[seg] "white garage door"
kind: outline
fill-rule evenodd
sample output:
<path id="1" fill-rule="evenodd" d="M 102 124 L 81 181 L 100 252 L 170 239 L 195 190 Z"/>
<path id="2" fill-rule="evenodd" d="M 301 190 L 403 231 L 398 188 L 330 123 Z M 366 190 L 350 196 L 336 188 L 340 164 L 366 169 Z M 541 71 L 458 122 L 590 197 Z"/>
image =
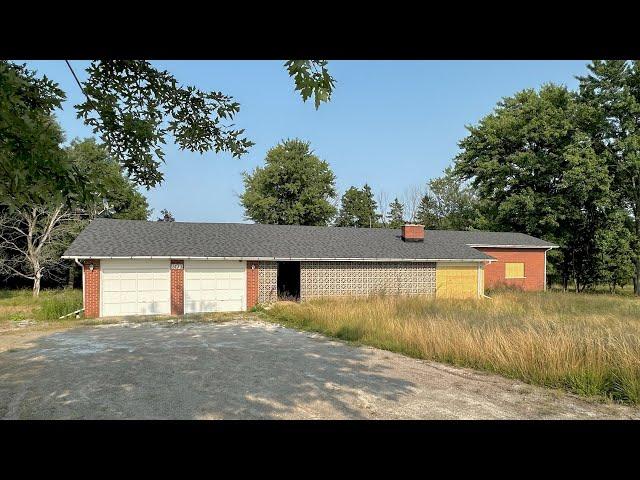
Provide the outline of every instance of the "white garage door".
<path id="1" fill-rule="evenodd" d="M 101 316 L 141 315 L 150 314 L 170 314 L 170 277 L 169 260 L 102 260 L 101 265 L 102 270 L 101 293 Z"/>
<path id="2" fill-rule="evenodd" d="M 184 313 L 236 311 L 245 310 L 246 286 L 246 263 L 242 261 L 192 261 L 186 260 L 184 268 L 184 296 L 185 300 Z"/>

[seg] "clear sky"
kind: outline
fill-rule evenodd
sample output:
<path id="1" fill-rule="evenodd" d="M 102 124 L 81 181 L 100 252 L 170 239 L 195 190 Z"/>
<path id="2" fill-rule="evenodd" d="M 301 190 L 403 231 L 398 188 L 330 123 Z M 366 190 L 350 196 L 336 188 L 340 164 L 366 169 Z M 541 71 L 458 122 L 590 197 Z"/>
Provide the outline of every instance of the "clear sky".
<path id="1" fill-rule="evenodd" d="M 154 212 L 151 218 L 155 219 L 163 208 L 169 209 L 178 221 L 238 222 L 244 220 L 243 210 L 238 203 L 238 195 L 243 189 L 241 173 L 262 164 L 267 150 L 283 139 L 297 137 L 309 141 L 316 154 L 330 164 L 337 178 L 337 185 L 341 193 L 352 185 L 370 184 L 376 194 L 382 189 L 391 198 L 401 196 L 406 187 L 425 183 L 431 178 L 439 176 L 458 151 L 457 142 L 466 135 L 465 125 L 474 124 L 493 109 L 498 100 L 526 88 L 537 88 L 548 81 L 576 88 L 575 75 L 585 74 L 587 61 L 331 61 L 330 70 L 337 82 L 332 101 L 315 110 L 312 102 L 303 103 L 280 61 L 161 61 L 154 64 L 173 73 L 180 82 L 206 90 L 216 90 L 233 96 L 242 105 L 234 124 L 246 129 L 246 134 L 256 144 L 245 157 L 235 159 L 226 154 L 211 153 L 203 155 L 180 151 L 169 142 L 166 148 L 166 163 L 161 167 L 165 177 L 164 184 L 145 193 Z M 29 66 L 59 83 L 68 99 L 58 117 L 69 139 L 91 136 L 91 130 L 77 119 L 73 106 L 83 99 L 64 61 L 27 61 Z M 81 81 L 86 77 L 84 68 L 89 62 L 71 61 Z"/>

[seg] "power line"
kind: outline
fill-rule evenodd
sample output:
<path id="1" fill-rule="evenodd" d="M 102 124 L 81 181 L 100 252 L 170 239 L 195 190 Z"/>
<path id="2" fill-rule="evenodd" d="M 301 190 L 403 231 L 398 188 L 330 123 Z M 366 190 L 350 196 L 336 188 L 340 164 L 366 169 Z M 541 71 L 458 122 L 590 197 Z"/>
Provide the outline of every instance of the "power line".
<path id="1" fill-rule="evenodd" d="M 80 89 L 87 99 L 88 101 L 89 99 L 89 98 L 84 89 L 82 85 L 68 60 L 64 60 L 70 70 L 74 78 Z"/>

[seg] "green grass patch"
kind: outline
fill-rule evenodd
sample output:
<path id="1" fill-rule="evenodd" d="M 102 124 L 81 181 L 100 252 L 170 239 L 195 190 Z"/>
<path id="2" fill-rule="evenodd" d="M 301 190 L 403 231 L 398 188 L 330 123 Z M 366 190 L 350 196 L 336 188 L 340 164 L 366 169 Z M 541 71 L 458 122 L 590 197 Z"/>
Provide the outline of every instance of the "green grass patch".
<path id="1" fill-rule="evenodd" d="M 0 321 L 16 321 L 27 320 L 46 321 L 57 320 L 62 316 L 82 308 L 82 291 L 79 289 L 54 289 L 50 290 L 43 290 L 38 297 L 33 297 L 31 290 L 4 290 L 0 291 Z"/>
<path id="2" fill-rule="evenodd" d="M 436 299 L 425 297 L 375 296 L 363 298 L 319 299 L 301 303 L 287 302 L 277 303 L 263 312 L 267 317 L 289 326 L 417 357 L 487 371 L 541 386 L 563 389 L 584 396 L 597 396 L 628 404 L 640 404 L 640 299 L 630 296 L 601 294 L 595 295 L 552 292 L 534 293 L 504 291 L 491 293 L 493 299 L 473 300 Z"/>

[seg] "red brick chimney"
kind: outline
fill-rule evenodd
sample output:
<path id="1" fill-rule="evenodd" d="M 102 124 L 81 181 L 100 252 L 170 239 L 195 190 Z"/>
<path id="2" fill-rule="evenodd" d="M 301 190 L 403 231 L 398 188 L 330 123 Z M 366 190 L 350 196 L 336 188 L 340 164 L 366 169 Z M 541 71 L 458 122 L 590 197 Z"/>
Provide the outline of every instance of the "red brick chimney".
<path id="1" fill-rule="evenodd" d="M 424 225 L 416 224 L 406 224 L 402 226 L 402 239 L 407 242 L 424 242 Z"/>

